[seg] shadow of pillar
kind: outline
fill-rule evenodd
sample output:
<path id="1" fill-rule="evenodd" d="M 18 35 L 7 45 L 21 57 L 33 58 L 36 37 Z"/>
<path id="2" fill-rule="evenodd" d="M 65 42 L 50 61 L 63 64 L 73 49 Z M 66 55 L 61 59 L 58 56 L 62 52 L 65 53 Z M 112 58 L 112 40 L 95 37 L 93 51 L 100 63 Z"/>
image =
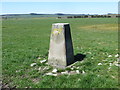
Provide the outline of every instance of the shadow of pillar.
<path id="1" fill-rule="evenodd" d="M 81 54 L 79 53 L 75 55 L 74 56 L 74 61 L 77 62 L 75 61 L 80 61 L 85 60 L 83 59 L 87 56 L 85 54 Z"/>

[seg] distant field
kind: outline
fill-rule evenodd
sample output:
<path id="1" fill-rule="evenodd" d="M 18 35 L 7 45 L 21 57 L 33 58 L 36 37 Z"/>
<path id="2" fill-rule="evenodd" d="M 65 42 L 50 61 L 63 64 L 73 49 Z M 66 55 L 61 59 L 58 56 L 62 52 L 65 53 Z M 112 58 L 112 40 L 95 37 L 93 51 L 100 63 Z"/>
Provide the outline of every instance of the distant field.
<path id="1" fill-rule="evenodd" d="M 118 82 L 118 68 L 117 64 L 118 58 L 116 55 L 118 54 L 118 31 L 117 22 L 118 24 L 117 18 L 86 18 L 66 19 L 44 18 L 35 18 L 33 19 L 27 18 L 25 19 L 13 19 L 3 20 L 2 33 L 3 42 L 2 43 L 3 47 L 2 54 L 3 62 L 2 60 L 3 72 L 3 86 L 5 87 L 30 88 L 30 87 L 35 88 L 117 88 L 119 87 Z M 39 67 L 43 67 L 47 66 L 46 64 L 42 64 L 41 65 L 40 60 L 47 59 L 48 57 L 49 44 L 51 29 L 52 24 L 54 23 L 58 23 L 59 22 L 66 23 L 70 23 L 71 27 L 71 31 L 74 49 L 74 53 L 75 55 L 79 53 L 87 55 L 86 56 L 83 61 L 81 61 L 77 62 L 74 66 L 79 68 L 80 74 L 71 75 L 51 76 L 44 76 L 44 73 L 48 72 L 53 70 L 53 68 L 49 66 L 49 70 L 41 71 L 38 70 Z M 30 67 L 31 63 L 37 63 L 37 65 L 33 67 Z M 86 73 L 81 73 L 84 71 Z M 41 59 L 38 58 L 41 57 Z M 76 68 L 73 69 L 76 70 Z"/>
<path id="2" fill-rule="evenodd" d="M 19 19 L 17 18 L 39 18 L 43 17 L 41 18 L 46 17 L 50 17 L 48 18 L 53 17 L 57 17 L 55 18 L 59 17 L 63 17 L 72 16 L 75 14 L 66 14 L 62 15 L 52 14 L 41 15 L 37 15 L 23 14 L 15 14 L 17 15 L 12 14 L 10 15 L 6 15 L 3 17 L 12 18 L 14 19 L 15 18 Z M 77 16 L 77 14 L 74 15 Z M 79 15 L 79 14 L 78 13 L 78 15 Z"/>

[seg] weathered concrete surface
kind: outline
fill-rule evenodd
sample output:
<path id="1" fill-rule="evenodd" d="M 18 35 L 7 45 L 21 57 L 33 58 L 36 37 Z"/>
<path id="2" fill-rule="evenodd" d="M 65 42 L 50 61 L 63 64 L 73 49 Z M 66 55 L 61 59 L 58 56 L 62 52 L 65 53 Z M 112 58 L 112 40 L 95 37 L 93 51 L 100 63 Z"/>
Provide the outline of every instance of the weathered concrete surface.
<path id="1" fill-rule="evenodd" d="M 60 68 L 65 68 L 66 66 L 71 64 L 74 63 L 74 57 L 73 48 L 71 36 L 69 23 L 54 23 L 56 24 L 52 24 L 52 28 L 50 40 L 50 45 L 48 59 L 48 63 L 53 66 Z"/>

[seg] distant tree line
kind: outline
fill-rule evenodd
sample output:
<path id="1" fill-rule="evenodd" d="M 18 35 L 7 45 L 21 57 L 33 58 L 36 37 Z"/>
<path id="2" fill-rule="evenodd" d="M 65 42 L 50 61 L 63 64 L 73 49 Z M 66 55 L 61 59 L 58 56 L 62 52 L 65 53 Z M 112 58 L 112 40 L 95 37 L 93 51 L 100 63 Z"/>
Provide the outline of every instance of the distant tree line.
<path id="1" fill-rule="evenodd" d="M 86 15 L 74 16 L 61 17 L 57 17 L 60 18 L 116 18 L 120 17 L 120 15 L 116 14 L 110 14 L 106 15 Z"/>

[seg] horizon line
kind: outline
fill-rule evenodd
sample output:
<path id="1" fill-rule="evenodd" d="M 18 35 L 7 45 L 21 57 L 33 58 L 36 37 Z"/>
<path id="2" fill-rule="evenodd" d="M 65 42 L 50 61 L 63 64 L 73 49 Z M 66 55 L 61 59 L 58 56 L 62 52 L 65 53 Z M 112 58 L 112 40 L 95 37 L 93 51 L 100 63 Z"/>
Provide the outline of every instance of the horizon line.
<path id="1" fill-rule="evenodd" d="M 19 14 L 31 14 L 29 15 L 33 14 L 37 14 L 35 15 L 40 14 L 96 14 L 100 15 L 102 14 L 94 13 L 3 13 L 5 14 L 0 14 L 1 15 L 6 15 Z M 119 14 L 117 13 L 112 13 L 108 12 L 110 13 L 103 13 L 106 14 Z"/>

